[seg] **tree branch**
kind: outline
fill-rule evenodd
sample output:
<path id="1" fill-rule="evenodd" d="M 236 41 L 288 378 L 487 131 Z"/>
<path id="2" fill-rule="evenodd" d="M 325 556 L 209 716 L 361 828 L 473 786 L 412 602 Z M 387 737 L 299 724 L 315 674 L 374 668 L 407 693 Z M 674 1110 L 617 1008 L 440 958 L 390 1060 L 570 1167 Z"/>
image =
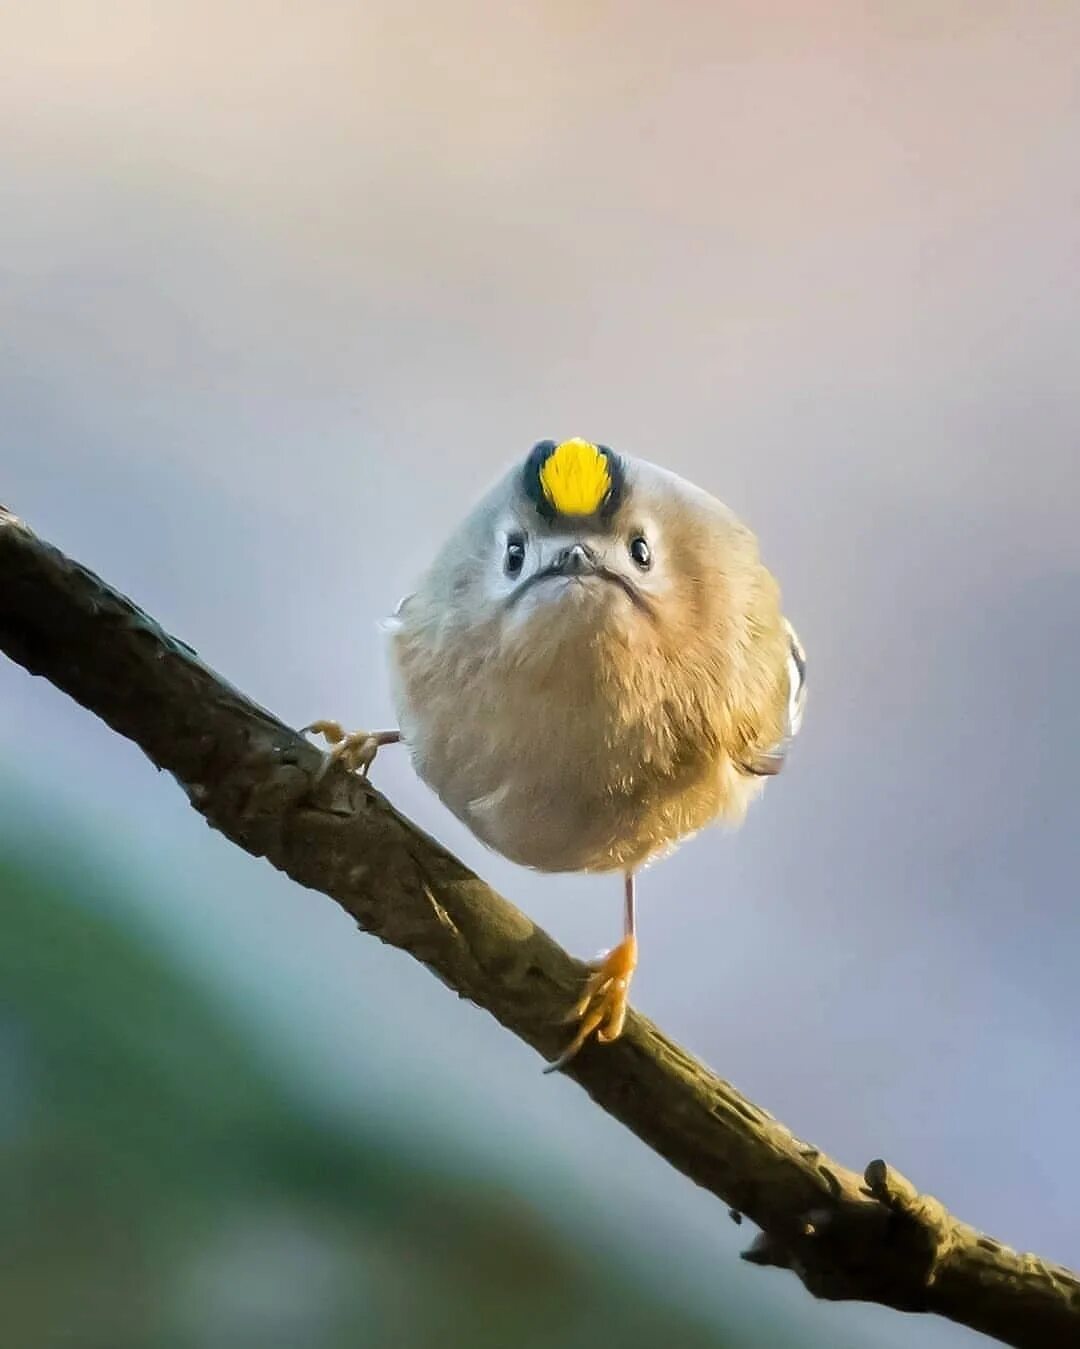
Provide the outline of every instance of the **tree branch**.
<path id="1" fill-rule="evenodd" d="M 303 738 L 229 685 L 127 599 L 36 536 L 0 506 L 0 649 L 34 674 L 42 675 L 142 748 L 154 764 L 170 772 L 208 823 L 245 850 L 340 903 L 362 929 L 409 953 L 548 1059 L 564 1047 L 562 1017 L 584 979 L 584 967 L 448 852 L 401 817 L 367 781 L 338 769 L 314 786 L 322 755 Z M 817 1298 L 870 1300 L 905 1311 L 938 1313 L 1021 1349 L 1057 1349 L 1080 1342 L 1080 1279 L 1068 1270 L 1013 1251 L 962 1223 L 880 1160 L 859 1176 L 806 1144 L 673 1043 L 645 1018 L 631 1011 L 623 1037 L 611 1046 L 587 1046 L 564 1070 L 606 1111 L 688 1176 L 763 1229 L 745 1256 L 754 1263 L 791 1268 Z"/>

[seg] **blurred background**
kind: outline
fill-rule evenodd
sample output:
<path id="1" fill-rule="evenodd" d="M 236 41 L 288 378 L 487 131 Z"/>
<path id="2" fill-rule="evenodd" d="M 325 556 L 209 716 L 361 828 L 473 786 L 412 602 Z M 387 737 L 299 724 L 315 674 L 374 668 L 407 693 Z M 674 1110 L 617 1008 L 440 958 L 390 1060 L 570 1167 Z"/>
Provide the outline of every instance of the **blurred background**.
<path id="1" fill-rule="evenodd" d="M 1080 1265 L 1080 1182 L 1068 1165 L 1080 1108 L 1074 753 L 1079 731 L 1080 10 L 1070 1 L 728 3 L 241 0 L 14 1 L 0 15 L 0 501 L 134 598 L 232 681 L 296 726 L 320 715 L 377 727 L 393 718 L 377 627 L 472 498 L 539 437 L 583 435 L 680 470 L 728 501 L 758 532 L 810 656 L 810 703 L 797 754 L 737 835 L 703 835 L 643 877 L 637 1006 L 796 1131 L 856 1167 L 881 1154 L 969 1221 L 1043 1257 Z M 870 1307 L 816 1305 L 791 1276 L 738 1261 L 751 1235 L 497 1027 L 405 957 L 355 933 L 342 913 L 211 834 L 168 777 L 53 689 L 0 659 L 0 1304 L 11 1349 L 651 1345 L 957 1349 L 983 1342 L 956 1327 Z M 583 957 L 611 945 L 620 929 L 617 883 L 534 876 L 483 852 L 389 750 L 374 773 L 386 794 Z"/>

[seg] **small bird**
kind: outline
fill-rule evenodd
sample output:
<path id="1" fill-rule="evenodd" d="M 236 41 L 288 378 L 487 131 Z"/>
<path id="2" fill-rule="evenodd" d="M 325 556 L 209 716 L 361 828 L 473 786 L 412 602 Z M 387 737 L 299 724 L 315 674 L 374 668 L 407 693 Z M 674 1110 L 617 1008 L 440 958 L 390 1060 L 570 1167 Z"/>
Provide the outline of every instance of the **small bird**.
<path id="1" fill-rule="evenodd" d="M 419 775 L 480 840 L 514 862 L 545 872 L 617 872 L 624 877 L 624 939 L 597 963 L 568 1019 L 577 1032 L 548 1072 L 566 1064 L 591 1036 L 608 1043 L 623 1031 L 630 981 L 637 963 L 635 875 L 642 867 L 713 821 L 738 823 L 768 777 L 778 773 L 803 717 L 806 666 L 802 646 L 782 613 L 777 583 L 761 562 L 755 537 L 722 502 L 671 472 L 582 439 L 541 442 L 498 481 L 453 534 L 387 625 L 399 731 L 344 733 L 339 723 L 319 720 L 304 730 L 321 733 L 335 746 L 328 757 L 366 773 L 380 746 L 404 740 Z"/>

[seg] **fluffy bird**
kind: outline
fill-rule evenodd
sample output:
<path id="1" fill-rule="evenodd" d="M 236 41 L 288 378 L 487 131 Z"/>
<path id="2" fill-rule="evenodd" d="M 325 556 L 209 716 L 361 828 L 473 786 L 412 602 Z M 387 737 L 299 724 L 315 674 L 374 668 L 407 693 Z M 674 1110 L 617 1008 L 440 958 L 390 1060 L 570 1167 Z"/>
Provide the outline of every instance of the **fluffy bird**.
<path id="1" fill-rule="evenodd" d="M 635 875 L 643 866 L 713 821 L 737 823 L 768 777 L 778 773 L 801 722 L 805 693 L 805 653 L 781 609 L 779 586 L 760 560 L 755 537 L 722 502 L 671 472 L 581 439 L 541 442 L 495 484 L 446 543 L 390 621 L 390 654 L 400 731 L 344 733 L 337 722 L 312 723 L 334 746 L 327 758 L 366 773 L 380 746 L 404 740 L 419 775 L 481 841 L 513 861 L 544 872 L 617 872 L 625 878 L 623 940 L 594 966 L 579 1001 L 568 1015 L 577 1032 L 549 1071 L 566 1063 L 591 1036 L 608 1043 L 621 1033 L 638 952 L 635 925 Z"/>

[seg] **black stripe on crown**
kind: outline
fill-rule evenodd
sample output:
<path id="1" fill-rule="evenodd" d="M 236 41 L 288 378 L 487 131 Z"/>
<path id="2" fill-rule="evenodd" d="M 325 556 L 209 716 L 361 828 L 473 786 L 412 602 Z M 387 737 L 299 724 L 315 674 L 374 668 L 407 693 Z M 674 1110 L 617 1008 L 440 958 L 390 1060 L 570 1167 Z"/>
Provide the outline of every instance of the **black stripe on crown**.
<path id="1" fill-rule="evenodd" d="M 558 446 L 558 442 L 548 439 L 535 444 L 524 465 L 522 482 L 526 495 L 533 503 L 538 513 L 546 520 L 553 520 L 559 515 L 544 494 L 541 484 L 540 472 L 544 464 Z M 597 514 L 601 520 L 607 520 L 616 512 L 623 498 L 625 486 L 625 467 L 621 457 L 608 447 L 597 443 L 596 448 L 606 459 L 610 481 L 610 486 L 601 503 Z"/>

